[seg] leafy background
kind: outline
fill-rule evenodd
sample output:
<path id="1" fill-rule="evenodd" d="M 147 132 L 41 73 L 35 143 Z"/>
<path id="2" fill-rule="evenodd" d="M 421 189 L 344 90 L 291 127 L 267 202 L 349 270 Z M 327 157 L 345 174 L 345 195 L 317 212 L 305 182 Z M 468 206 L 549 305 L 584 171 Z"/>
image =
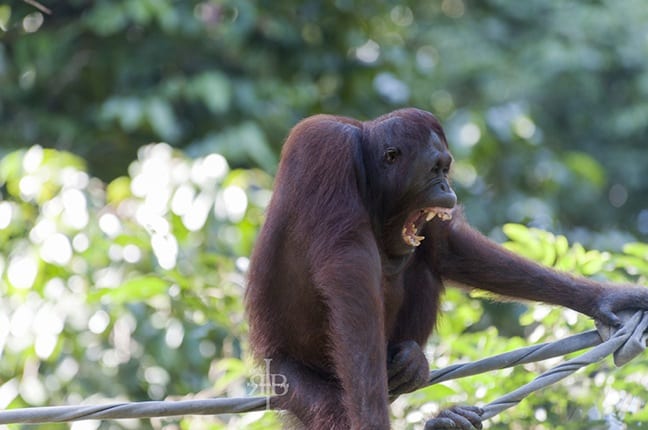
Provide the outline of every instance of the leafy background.
<path id="1" fill-rule="evenodd" d="M 648 271 L 648 216 L 645 144 L 648 126 L 648 11 L 641 0 L 574 2 L 467 0 L 360 2 L 351 0 L 303 1 L 43 0 L 37 5 L 16 1 L 0 4 L 0 409 L 29 406 L 251 394 L 249 378 L 259 371 L 249 362 L 241 301 L 248 258 L 268 200 L 281 143 L 291 126 L 304 116 L 325 111 L 367 119 L 402 106 L 414 105 L 434 112 L 444 122 L 455 158 L 454 183 L 471 222 L 494 239 L 535 260 L 584 276 L 645 284 Z M 492 429 L 601 429 L 638 428 L 648 419 L 645 403 L 646 361 L 641 357 L 617 370 L 609 361 L 585 370 L 486 423 Z M 443 306 L 446 312 L 427 353 L 434 367 L 468 360 L 592 328 L 592 322 L 569 311 L 538 305 L 495 304 L 478 294 L 449 289 Z M 392 407 L 395 429 L 416 429 L 440 407 L 455 402 L 484 403 L 518 386 L 557 361 L 549 361 L 435 386 L 400 398 Z M 280 426 L 275 413 L 24 426 L 10 428 L 132 429 L 269 428 Z"/>

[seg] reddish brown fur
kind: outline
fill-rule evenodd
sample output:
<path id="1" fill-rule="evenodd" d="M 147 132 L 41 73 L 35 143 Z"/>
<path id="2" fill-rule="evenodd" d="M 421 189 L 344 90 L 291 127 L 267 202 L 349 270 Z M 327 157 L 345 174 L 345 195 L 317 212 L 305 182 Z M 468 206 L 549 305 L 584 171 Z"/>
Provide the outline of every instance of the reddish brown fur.
<path id="1" fill-rule="evenodd" d="M 433 329 L 445 280 L 507 296 L 563 305 L 610 323 L 618 322 L 613 312 L 625 308 L 648 308 L 648 295 L 645 289 L 631 286 L 613 287 L 552 271 L 512 254 L 469 227 L 457 208 L 451 221 L 435 219 L 421 227 L 426 239 L 416 248 L 406 245 L 400 235 L 406 216 L 424 207 L 447 205 L 449 186 L 444 174 L 451 160 L 441 126 L 431 114 L 415 109 L 403 109 L 368 122 L 321 114 L 304 120 L 293 129 L 284 146 L 271 203 L 252 258 L 246 302 L 250 323 L 250 341 L 257 359 L 272 358 L 272 372 L 286 375 L 291 389 L 274 405 L 291 411 L 309 429 L 388 429 L 388 389 L 395 394 L 415 389 L 424 379 L 429 367 L 420 349 Z M 480 425 L 478 416 L 467 412 L 471 425 L 450 412 L 428 423 L 428 429 L 440 428 L 450 419 L 467 428 Z M 399 160 L 387 163 L 386 150 L 398 148 Z"/>

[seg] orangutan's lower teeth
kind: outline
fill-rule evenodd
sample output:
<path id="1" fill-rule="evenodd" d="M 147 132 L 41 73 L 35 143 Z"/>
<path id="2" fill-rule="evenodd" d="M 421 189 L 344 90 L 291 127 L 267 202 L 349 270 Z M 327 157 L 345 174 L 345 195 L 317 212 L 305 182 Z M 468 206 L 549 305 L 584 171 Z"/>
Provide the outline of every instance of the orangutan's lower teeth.
<path id="1" fill-rule="evenodd" d="M 405 243 L 415 247 L 419 246 L 421 241 L 425 239 L 425 237 L 416 234 L 422 226 L 422 223 L 431 221 L 438 215 L 439 220 L 446 221 L 452 219 L 452 209 L 439 207 L 429 207 L 417 211 L 417 213 L 412 215 L 410 219 L 414 218 L 414 222 L 407 223 L 402 229 L 402 237 Z"/>

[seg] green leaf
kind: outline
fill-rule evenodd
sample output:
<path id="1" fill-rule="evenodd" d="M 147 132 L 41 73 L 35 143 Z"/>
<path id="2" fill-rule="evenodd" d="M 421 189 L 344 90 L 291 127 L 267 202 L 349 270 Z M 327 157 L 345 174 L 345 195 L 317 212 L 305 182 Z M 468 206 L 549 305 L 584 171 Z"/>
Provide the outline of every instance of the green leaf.
<path id="1" fill-rule="evenodd" d="M 591 156 L 587 154 L 579 152 L 572 152 L 565 155 L 565 164 L 573 171 L 587 181 L 593 184 L 598 188 L 604 187 L 605 183 L 606 177 L 604 168 Z"/>
<path id="2" fill-rule="evenodd" d="M 554 266 L 555 269 L 568 272 L 573 271 L 576 263 L 576 259 L 573 253 L 567 252 L 560 256 L 557 260 Z"/>
<path id="3" fill-rule="evenodd" d="M 7 5 L 0 5 L 0 30 L 5 31 L 7 31 L 7 29 L 11 15 L 11 7 Z"/>
<path id="4" fill-rule="evenodd" d="M 561 257 L 563 256 L 568 252 L 569 248 L 569 243 L 566 237 L 561 235 L 556 237 L 555 238 L 555 244 L 554 242 L 557 257 Z"/>
<path id="5" fill-rule="evenodd" d="M 72 167 L 79 170 L 85 171 L 86 167 L 84 159 L 69 152 L 47 148 L 43 150 L 43 156 L 42 165 L 53 169 L 60 170 L 66 167 Z"/>
<path id="6" fill-rule="evenodd" d="M 644 243 L 627 243 L 623 248 L 623 252 L 627 254 L 635 256 L 648 261 L 648 244 Z"/>
<path id="7" fill-rule="evenodd" d="M 6 183 L 12 181 L 17 181 L 21 179 L 22 167 L 22 162 L 25 151 L 23 150 L 17 150 L 5 155 L 0 161 L 0 184 Z M 15 195 L 19 194 L 14 194 L 13 190 L 9 190 Z"/>
<path id="8" fill-rule="evenodd" d="M 152 275 L 132 279 L 115 288 L 107 288 L 90 293 L 88 299 L 91 301 L 96 301 L 106 299 L 115 304 L 121 304 L 129 302 L 135 302 L 144 301 L 158 295 L 166 293 L 169 283 L 165 280 Z"/>
<path id="9" fill-rule="evenodd" d="M 604 264 L 606 260 L 603 254 L 597 251 L 588 251 L 579 262 L 580 264 L 580 270 L 582 274 L 586 276 L 590 276 L 600 272 L 603 268 Z"/>
<path id="10" fill-rule="evenodd" d="M 501 228 L 507 237 L 513 241 L 527 243 L 532 241 L 531 237 L 529 233 L 529 229 L 524 225 L 511 223 L 507 223 Z"/>
<path id="11" fill-rule="evenodd" d="M 231 94 L 230 85 L 227 78 L 224 74 L 217 72 L 204 73 L 195 79 L 190 86 L 190 93 L 201 98 L 204 103 L 212 113 L 221 113 L 226 111 L 230 104 Z"/>
<path id="12" fill-rule="evenodd" d="M 504 232 L 512 241 L 502 244 L 508 249 L 518 254 L 537 261 L 543 261 L 548 258 L 545 244 L 541 242 L 538 232 L 523 225 L 509 223 L 511 224 L 505 224 L 502 228 Z M 553 263 L 554 258 L 550 256 L 551 260 L 549 264 Z"/>
<path id="13" fill-rule="evenodd" d="M 149 101 L 146 106 L 146 111 L 149 122 L 154 131 L 163 139 L 167 141 L 174 141 L 180 136 L 180 130 L 177 118 L 170 103 L 163 99 L 155 97 Z"/>
<path id="14" fill-rule="evenodd" d="M 614 257 L 614 263 L 616 267 L 621 267 L 627 272 L 632 275 L 636 275 L 640 273 L 648 276 L 648 263 L 645 259 L 636 257 L 631 255 L 622 255 Z"/>
<path id="15" fill-rule="evenodd" d="M 132 196 L 130 185 L 131 185 L 131 178 L 124 176 L 115 179 L 107 185 L 106 190 L 106 198 L 108 203 L 115 205 Z"/>
<path id="16" fill-rule="evenodd" d="M 411 395 L 410 398 L 412 398 L 411 405 L 414 406 L 421 405 L 428 402 L 433 402 L 444 401 L 450 396 L 456 394 L 456 391 L 449 387 L 443 384 L 436 384 L 416 391 L 415 395 Z"/>
<path id="17" fill-rule="evenodd" d="M 547 232 L 542 231 L 538 231 L 539 236 L 539 246 L 541 250 L 542 254 L 541 263 L 548 266 L 552 266 L 556 263 L 557 254 L 554 237 L 553 235 Z"/>

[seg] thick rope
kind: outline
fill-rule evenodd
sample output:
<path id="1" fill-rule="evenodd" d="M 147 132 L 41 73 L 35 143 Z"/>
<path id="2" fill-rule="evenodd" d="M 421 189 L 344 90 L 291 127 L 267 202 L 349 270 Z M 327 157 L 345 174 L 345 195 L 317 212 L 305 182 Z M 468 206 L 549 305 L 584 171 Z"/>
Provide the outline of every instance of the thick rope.
<path id="1" fill-rule="evenodd" d="M 645 349 L 648 336 L 648 310 L 620 316 L 625 324 L 619 329 L 599 327 L 599 332 L 590 331 L 554 342 L 524 348 L 474 362 L 454 365 L 431 372 L 427 385 L 431 385 L 444 381 L 563 355 L 590 347 L 595 347 L 582 355 L 557 366 L 542 374 L 529 383 L 498 399 L 483 407 L 484 411 L 483 419 L 487 419 L 517 404 L 531 393 L 548 386 L 566 377 L 582 367 L 599 361 L 611 354 L 615 354 L 615 363 L 624 364 Z M 190 415 L 212 415 L 230 413 L 242 413 L 268 409 L 271 397 L 250 397 L 246 398 L 226 398 L 174 401 L 156 401 L 110 404 L 98 406 L 64 406 L 28 408 L 0 411 L 0 424 L 62 422 L 95 419 L 122 419 L 145 418 Z"/>
<path id="2" fill-rule="evenodd" d="M 481 419 L 488 419 L 511 407 L 515 406 L 523 399 L 532 393 L 555 383 L 565 378 L 581 368 L 600 361 L 609 355 L 623 350 L 626 344 L 634 346 L 637 341 L 643 344 L 643 350 L 646 346 L 646 330 L 648 326 L 648 312 L 642 311 L 630 316 L 622 327 L 604 342 L 581 355 L 557 366 L 542 374 L 532 381 L 484 406 L 484 413 Z"/>
<path id="3" fill-rule="evenodd" d="M 87 406 L 67 406 L 37 407 L 0 411 L 0 424 L 27 423 L 66 422 L 93 419 L 121 419 L 144 418 L 178 416 L 185 415 L 212 415 L 230 413 L 240 413 L 265 410 L 267 403 L 267 397 L 250 397 L 248 398 L 225 398 L 190 400 L 172 401 L 150 401 Z"/>
<path id="4" fill-rule="evenodd" d="M 601 344 L 602 340 L 596 329 L 569 337 L 557 341 L 540 344 L 522 348 L 476 361 L 452 365 L 438 370 L 431 371 L 428 381 L 427 386 L 432 385 L 446 381 L 502 369 L 565 355 L 570 353 Z"/>

